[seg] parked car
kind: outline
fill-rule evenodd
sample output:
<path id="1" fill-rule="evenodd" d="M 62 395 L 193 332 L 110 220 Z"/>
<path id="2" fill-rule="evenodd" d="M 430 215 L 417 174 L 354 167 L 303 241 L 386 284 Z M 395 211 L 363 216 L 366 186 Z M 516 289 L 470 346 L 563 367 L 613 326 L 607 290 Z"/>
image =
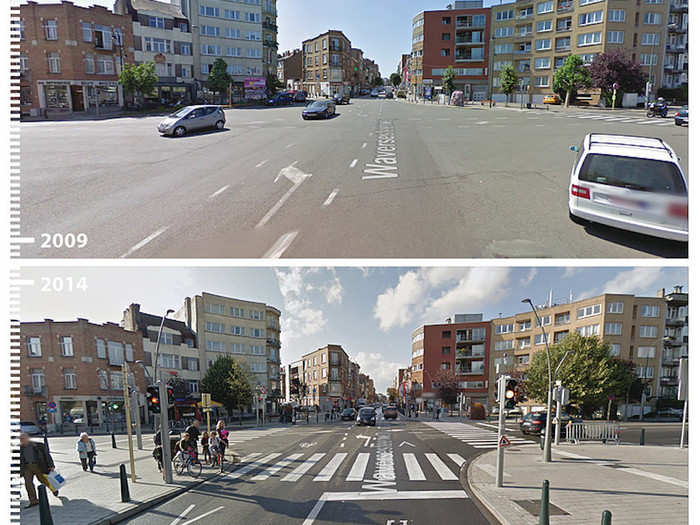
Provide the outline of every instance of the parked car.
<path id="1" fill-rule="evenodd" d="M 345 93 L 337 93 L 333 96 L 333 100 L 336 104 L 340 105 L 345 104 L 349 104 L 350 102 L 350 98 L 349 94 Z"/>
<path id="2" fill-rule="evenodd" d="M 525 415 L 520 422 L 520 430 L 523 435 L 538 435 L 545 430 L 546 424 L 546 412 L 538 412 Z M 560 428 L 560 434 L 561 436 L 565 435 L 566 429 L 566 425 L 571 418 L 567 415 L 561 415 L 562 422 Z M 554 415 L 552 415 L 552 432 L 553 436 L 556 431 L 554 423 Z"/>
<path id="3" fill-rule="evenodd" d="M 209 128 L 223 129 L 226 121 L 225 115 L 222 108 L 216 105 L 200 105 L 196 106 L 187 106 L 170 115 L 159 124 L 158 131 L 164 135 L 170 135 L 179 137 L 183 136 L 189 132 Z"/>
<path id="4" fill-rule="evenodd" d="M 361 97 L 362 96 L 366 96 L 370 94 L 370 90 L 368 89 L 361 89 L 359 93 Z"/>
<path id="5" fill-rule="evenodd" d="M 356 421 L 357 425 L 360 426 L 364 425 L 371 426 L 376 426 L 376 412 L 374 408 L 368 407 L 364 407 L 359 410 Z"/>
<path id="6" fill-rule="evenodd" d="M 675 113 L 674 118 L 676 126 L 689 125 L 688 114 L 688 106 L 684 106 L 681 110 Z"/>
<path id="7" fill-rule="evenodd" d="M 558 95 L 554 94 L 550 94 L 552 95 L 546 95 L 543 100 L 543 103 L 546 104 L 556 105 L 561 104 L 561 101 Z"/>
<path id="8" fill-rule="evenodd" d="M 300 90 L 295 92 L 294 97 L 294 102 L 306 102 L 307 98 L 308 95 L 306 91 Z"/>
<path id="9" fill-rule="evenodd" d="M 390 91 L 386 93 L 386 98 L 389 99 L 393 99 L 394 97 L 393 92 Z"/>
<path id="10" fill-rule="evenodd" d="M 31 421 L 19 421 L 19 428 L 20 432 L 26 433 L 29 435 L 37 435 L 42 433 L 41 427 L 35 423 Z"/>
<path id="11" fill-rule="evenodd" d="M 271 97 L 265 100 L 265 105 L 272 106 L 288 105 L 292 103 L 294 99 L 292 93 L 281 92 L 283 93 L 278 93 Z"/>
<path id="12" fill-rule="evenodd" d="M 356 412 L 354 408 L 345 408 L 341 413 L 341 420 L 344 421 L 350 421 L 354 420 L 356 416 Z"/>
<path id="13" fill-rule="evenodd" d="M 332 117 L 336 112 L 336 106 L 333 101 L 324 99 L 322 100 L 317 100 L 305 107 L 302 113 L 302 118 L 305 120 L 313 118 L 323 118 L 327 119 Z"/>
<path id="14" fill-rule="evenodd" d="M 389 405 L 383 409 L 383 415 L 384 419 L 392 419 L 396 420 L 398 416 L 398 411 L 396 406 L 394 405 Z"/>
<path id="15" fill-rule="evenodd" d="M 688 242 L 688 186 L 677 155 L 663 139 L 619 135 L 587 134 L 580 147 L 572 146 L 571 150 L 579 153 L 571 172 L 569 190 L 569 217 L 577 223 L 593 222 L 652 236 L 683 242 Z"/>
<path id="16" fill-rule="evenodd" d="M 375 89 L 374 89 L 370 91 L 370 96 L 375 98 L 379 96 L 379 92 Z"/>

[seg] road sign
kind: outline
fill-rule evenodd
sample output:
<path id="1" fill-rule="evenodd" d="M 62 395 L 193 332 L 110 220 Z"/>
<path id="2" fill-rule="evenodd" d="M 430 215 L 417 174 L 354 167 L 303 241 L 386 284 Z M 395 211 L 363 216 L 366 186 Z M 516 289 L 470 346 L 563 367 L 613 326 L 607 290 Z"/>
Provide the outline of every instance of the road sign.
<path id="1" fill-rule="evenodd" d="M 50 413 L 55 413 L 57 412 L 57 408 L 55 407 L 51 408 L 47 408 L 47 411 Z"/>
<path id="2" fill-rule="evenodd" d="M 508 438 L 504 435 L 503 435 L 500 440 L 498 444 L 499 448 L 503 448 L 507 447 L 511 445 L 511 443 Z"/>
<path id="3" fill-rule="evenodd" d="M 47 408 L 55 410 L 57 407 L 56 403 L 52 401 L 47 404 Z"/>

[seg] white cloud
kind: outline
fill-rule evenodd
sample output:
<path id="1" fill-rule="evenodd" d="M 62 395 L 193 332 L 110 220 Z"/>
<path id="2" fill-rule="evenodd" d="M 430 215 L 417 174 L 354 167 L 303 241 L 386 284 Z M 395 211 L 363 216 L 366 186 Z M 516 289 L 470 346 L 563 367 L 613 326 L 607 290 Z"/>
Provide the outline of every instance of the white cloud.
<path id="1" fill-rule="evenodd" d="M 375 318 L 379 319 L 380 329 L 387 331 L 398 326 L 404 326 L 414 318 L 416 311 L 417 305 L 425 300 L 425 295 L 428 289 L 428 284 L 419 272 L 410 271 L 405 273 L 399 278 L 399 282 L 396 287 L 388 289 L 377 297 L 374 313 Z"/>
<path id="2" fill-rule="evenodd" d="M 582 272 L 584 268 L 580 267 L 567 267 L 565 269 L 562 277 L 565 278 L 571 278 L 578 274 Z"/>
<path id="3" fill-rule="evenodd" d="M 334 280 L 330 284 L 326 286 L 325 295 L 326 293 L 326 300 L 328 304 L 335 304 L 333 303 L 341 304 L 343 296 L 343 287 L 341 283 L 339 278 L 336 276 Z"/>
<path id="4" fill-rule="evenodd" d="M 284 311 L 281 318 L 282 330 L 282 342 L 284 346 L 291 340 L 306 335 L 312 335 L 320 332 L 329 323 L 322 309 L 315 307 L 308 295 L 315 287 L 305 280 L 312 274 L 317 273 L 317 269 L 307 269 L 295 267 L 287 270 L 275 269 L 275 273 L 280 291 L 284 301 Z"/>
<path id="5" fill-rule="evenodd" d="M 530 284 L 533 281 L 537 274 L 537 269 L 533 267 L 534 268 L 531 268 L 527 276 L 522 279 L 521 278 L 520 285 L 522 286 L 526 286 Z"/>
<path id="6" fill-rule="evenodd" d="M 601 289 L 603 293 L 611 293 L 634 294 L 647 292 L 662 276 L 662 268 L 658 267 L 654 268 L 646 267 L 636 268 L 619 272 L 616 276 L 605 283 Z"/>
<path id="7" fill-rule="evenodd" d="M 368 375 L 374 380 L 375 390 L 379 393 L 386 393 L 386 389 L 391 385 L 394 377 L 398 368 L 405 367 L 406 363 L 402 364 L 385 360 L 381 353 L 360 352 L 350 357 L 360 365 L 360 372 Z"/>

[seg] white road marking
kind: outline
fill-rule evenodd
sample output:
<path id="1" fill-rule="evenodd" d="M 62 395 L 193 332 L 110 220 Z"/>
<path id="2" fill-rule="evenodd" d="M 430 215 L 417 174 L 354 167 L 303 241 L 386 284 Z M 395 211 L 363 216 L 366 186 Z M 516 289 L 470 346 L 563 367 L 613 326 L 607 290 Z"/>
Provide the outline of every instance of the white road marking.
<path id="1" fill-rule="evenodd" d="M 230 186 L 231 185 L 226 185 L 215 192 L 208 197 L 208 200 L 212 200 L 227 190 Z"/>
<path id="2" fill-rule="evenodd" d="M 281 481 L 286 482 L 295 482 L 299 480 L 307 471 L 321 459 L 327 454 L 324 453 L 316 453 L 311 456 L 303 461 L 298 467 L 281 479 Z"/>
<path id="3" fill-rule="evenodd" d="M 161 228 L 150 235 L 129 249 L 127 252 L 120 256 L 120 258 L 124 258 L 128 257 L 135 252 L 142 248 L 155 239 L 164 233 L 169 227 L 165 226 L 166 227 Z"/>
<path id="4" fill-rule="evenodd" d="M 329 195 L 324 203 L 323 202 L 323 207 L 328 207 L 333 201 L 337 195 L 340 189 L 336 188 L 329 194 Z"/>
<path id="5" fill-rule="evenodd" d="M 488 121 L 480 121 L 475 124 L 479 125 L 483 125 L 488 124 Z"/>
<path id="6" fill-rule="evenodd" d="M 381 491 L 361 492 L 334 492 L 324 493 L 323 497 L 328 501 L 384 500 L 425 499 L 469 499 L 464 490 L 427 490 L 425 491 L 407 491 L 385 492 Z"/>
<path id="7" fill-rule="evenodd" d="M 434 453 L 426 453 L 425 455 L 428 460 L 432 465 L 442 480 L 456 480 L 458 479 L 444 462 L 440 459 L 438 455 Z"/>
<path id="8" fill-rule="evenodd" d="M 355 461 L 345 481 L 363 481 L 365 471 L 370 457 L 370 453 L 359 453 L 357 456 Z"/>
<path id="9" fill-rule="evenodd" d="M 275 259 L 280 258 L 292 243 L 295 239 L 298 234 L 297 230 L 292 232 L 289 232 L 281 236 L 269 250 L 265 254 L 262 258 L 270 258 Z"/>
<path id="10" fill-rule="evenodd" d="M 353 168 L 357 165 L 358 161 L 358 159 L 354 159 L 351 163 L 349 167 L 352 168 Z"/>
<path id="11" fill-rule="evenodd" d="M 220 506 L 216 508 L 188 521 L 183 524 L 184 525 L 190 525 L 202 519 L 203 518 L 220 511 L 220 510 L 224 508 L 224 506 Z"/>
<path id="12" fill-rule="evenodd" d="M 262 228 L 277 212 L 306 179 L 310 178 L 312 175 L 303 172 L 294 166 L 298 162 L 294 162 L 293 164 L 281 170 L 274 182 L 276 182 L 283 176 L 290 180 L 293 184 L 291 187 L 269 211 L 265 215 L 256 226 L 256 228 Z"/>
<path id="13" fill-rule="evenodd" d="M 175 525 L 185 518 L 186 516 L 195 506 L 194 504 L 193 504 L 188 507 L 171 522 L 170 525 Z"/>
<path id="14" fill-rule="evenodd" d="M 367 143 L 366 142 L 362 144 L 361 148 L 364 149 L 367 147 Z"/>
<path id="15" fill-rule="evenodd" d="M 294 146 L 296 144 L 294 143 L 290 143 L 292 144 L 288 144 L 286 147 L 285 145 L 285 149 L 288 149 Z"/>
<path id="16" fill-rule="evenodd" d="M 313 480 L 314 481 L 326 482 L 330 480 L 332 476 L 339 467 L 344 460 L 348 453 L 336 453 L 335 455 L 326 465 Z"/>
<path id="17" fill-rule="evenodd" d="M 404 453 L 403 456 L 404 462 L 409 476 L 409 480 L 416 481 L 423 481 L 427 479 L 421 469 L 419 464 L 414 453 Z"/>
<path id="18" fill-rule="evenodd" d="M 259 168 L 265 165 L 268 161 L 269 160 L 263 160 L 254 167 Z"/>
<path id="19" fill-rule="evenodd" d="M 461 455 L 453 453 L 449 454 L 447 454 L 448 457 L 454 461 L 457 465 L 457 466 L 461 468 L 461 467 L 466 461 Z"/>
<path id="20" fill-rule="evenodd" d="M 291 464 L 304 454 L 297 453 L 289 456 L 281 460 L 274 465 L 268 468 L 259 474 L 251 478 L 252 481 L 263 481 L 276 474 L 283 468 Z"/>
<path id="21" fill-rule="evenodd" d="M 281 453 L 272 453 L 259 460 L 253 461 L 231 473 L 227 476 L 233 479 L 237 479 L 257 468 L 261 467 L 267 463 L 275 459 L 281 455 Z"/>

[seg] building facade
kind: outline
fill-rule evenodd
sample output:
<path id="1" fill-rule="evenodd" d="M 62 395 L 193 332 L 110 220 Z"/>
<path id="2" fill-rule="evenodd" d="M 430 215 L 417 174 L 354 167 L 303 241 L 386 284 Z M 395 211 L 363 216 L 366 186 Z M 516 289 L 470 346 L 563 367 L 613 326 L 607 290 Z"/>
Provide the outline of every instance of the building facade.
<path id="1" fill-rule="evenodd" d="M 52 4 L 41 4 L 32 1 L 20 5 L 19 33 L 20 39 L 20 114 L 32 116 L 52 116 L 70 113 L 101 113 L 120 110 L 124 103 L 124 95 L 117 78 L 123 63 L 131 63 L 134 59 L 134 49 L 131 17 L 124 15 L 117 15 L 102 7 L 95 6 L 88 8 L 79 7 L 68 1 Z"/>
<path id="2" fill-rule="evenodd" d="M 265 76 L 276 76 L 278 65 L 277 58 L 279 45 L 277 39 L 278 28 L 277 21 L 277 17 L 276 0 L 262 0 L 262 22 L 263 44 L 263 72 Z"/>
<path id="3" fill-rule="evenodd" d="M 666 44 L 663 68 L 664 73 L 663 78 L 663 87 L 668 88 L 676 88 L 688 83 L 688 4 L 688 0 L 669 0 L 669 9 Z"/>
<path id="4" fill-rule="evenodd" d="M 173 103 L 180 102 L 187 104 L 193 100 L 194 76 L 194 64 L 192 42 L 192 35 L 189 22 L 178 6 L 155 0 L 115 0 L 114 13 L 131 16 L 134 42 L 134 63 L 154 62 L 159 82 L 153 92 L 144 94 L 146 98 Z"/>
<path id="5" fill-rule="evenodd" d="M 663 348 L 661 360 L 660 386 L 659 397 L 663 399 L 677 399 L 679 383 L 679 367 L 681 358 L 688 358 L 688 294 L 683 292 L 682 287 L 676 286 L 670 291 L 660 290 L 658 295 L 664 299 L 666 304 L 665 313 L 665 324 L 663 342 Z"/>
<path id="6" fill-rule="evenodd" d="M 453 371 L 458 383 L 459 390 L 473 403 L 479 402 L 486 405 L 488 399 L 490 346 L 491 335 L 490 322 L 484 321 L 481 314 L 471 315 L 459 314 L 445 323 L 422 326 L 413 331 L 410 379 L 411 383 L 411 391 L 416 392 L 416 399 L 421 409 L 432 403 L 442 403 L 439 399 L 439 371 Z"/>
<path id="7" fill-rule="evenodd" d="M 277 57 L 277 77 L 279 82 L 285 85 L 286 89 L 297 90 L 302 90 L 303 68 L 303 52 L 299 49 L 291 51 L 287 51 Z"/>
<path id="8" fill-rule="evenodd" d="M 303 59 L 303 89 L 313 96 L 331 96 L 339 92 L 344 92 L 352 89 L 352 76 L 353 70 L 352 49 L 351 42 L 340 30 L 329 30 L 327 32 L 302 42 Z"/>
<path id="9" fill-rule="evenodd" d="M 363 76 L 362 87 L 369 88 L 375 85 L 377 79 L 381 79 L 381 76 L 379 66 L 372 60 L 367 58 L 363 58 Z"/>
<path id="10" fill-rule="evenodd" d="M 306 393 L 302 400 L 302 406 L 318 406 L 321 411 L 329 411 L 334 408 L 343 408 L 349 406 L 353 406 L 359 397 L 359 365 L 352 362 L 347 354 L 340 345 L 327 345 L 327 346 L 302 356 L 303 368 L 303 375 L 300 380 L 302 385 L 306 385 Z"/>
<path id="11" fill-rule="evenodd" d="M 72 431 L 82 428 L 96 427 L 104 430 L 111 425 L 123 425 L 125 415 L 123 409 L 124 391 L 122 364 L 126 363 L 129 370 L 127 377 L 129 386 L 140 393 L 140 417 L 144 417 L 143 395 L 147 385 L 144 369 L 135 363 L 144 360 L 142 341 L 140 334 L 126 330 L 114 323 L 96 324 L 80 318 L 75 321 L 57 322 L 49 319 L 39 322 L 21 322 L 20 327 L 20 419 L 24 421 L 45 422 L 49 431 L 61 430 Z"/>
<path id="12" fill-rule="evenodd" d="M 413 74 L 411 78 L 412 92 L 420 96 L 428 96 L 442 91 L 443 76 L 448 67 L 452 67 L 455 74 L 455 89 L 465 92 L 465 100 L 484 100 L 488 97 L 489 43 L 491 10 L 483 7 L 483 2 L 479 0 L 474 2 L 458 2 L 450 9 L 435 11 L 424 11 L 413 18 L 413 38 L 412 61 Z"/>
<path id="13" fill-rule="evenodd" d="M 519 96 L 531 103 L 542 103 L 544 96 L 553 93 L 553 74 L 571 54 L 578 54 L 587 65 L 600 53 L 622 50 L 641 66 L 649 76 L 653 92 L 661 86 L 668 15 L 668 0 L 517 0 L 509 4 L 498 5 L 491 7 L 492 30 L 492 83 L 494 100 L 506 100 L 500 88 L 500 74 L 505 65 L 512 65 L 519 78 Z M 596 105 L 600 99 L 599 89 L 581 90 L 577 99 Z"/>

